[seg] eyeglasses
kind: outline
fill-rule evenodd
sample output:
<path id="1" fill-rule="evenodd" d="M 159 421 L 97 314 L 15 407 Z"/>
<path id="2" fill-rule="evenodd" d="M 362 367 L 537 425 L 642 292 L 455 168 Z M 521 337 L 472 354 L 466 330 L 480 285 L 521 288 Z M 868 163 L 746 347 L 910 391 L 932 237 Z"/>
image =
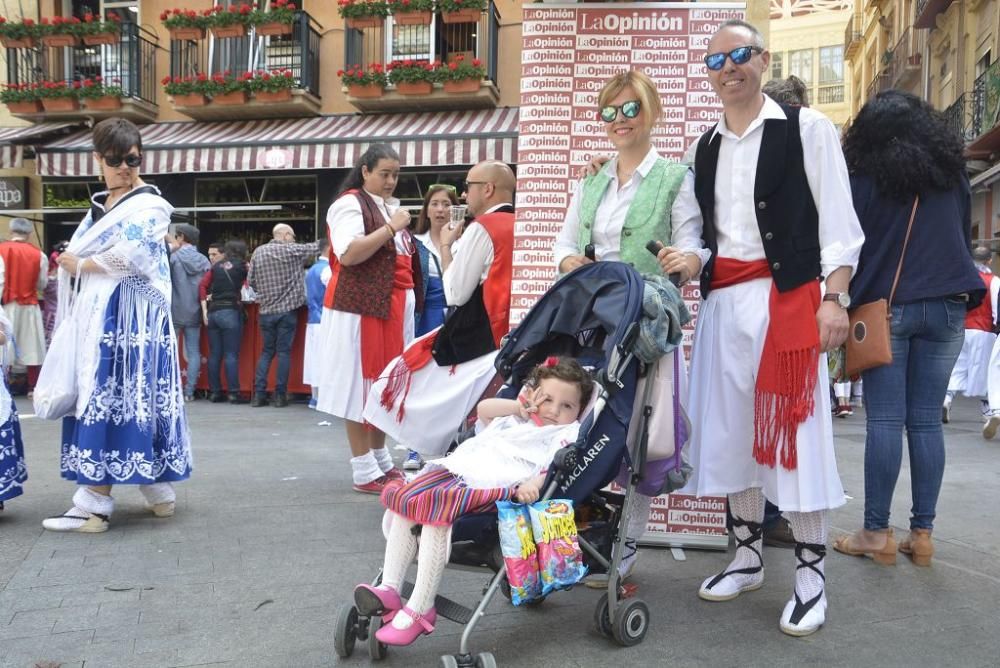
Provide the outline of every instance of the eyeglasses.
<path id="1" fill-rule="evenodd" d="M 456 186 L 448 184 L 431 184 L 428 188 L 428 192 L 433 189 L 439 188 L 447 190 L 454 194 L 457 194 L 457 190 Z"/>
<path id="2" fill-rule="evenodd" d="M 641 105 L 639 100 L 631 100 L 624 102 L 621 106 L 609 105 L 602 107 L 599 111 L 600 118 L 606 123 L 610 123 L 616 120 L 619 110 L 625 118 L 635 118 L 640 114 Z"/>
<path id="3" fill-rule="evenodd" d="M 483 181 L 469 181 L 467 180 L 463 182 L 466 192 L 470 186 L 475 185 L 481 185 L 486 184 L 491 182 Z"/>
<path id="4" fill-rule="evenodd" d="M 762 53 L 764 49 L 754 46 L 743 46 L 734 49 L 728 52 L 722 52 L 709 54 L 704 57 L 704 61 L 708 70 L 717 71 L 723 68 L 727 57 L 732 60 L 734 65 L 741 65 L 746 63 L 751 59 L 753 55 Z"/>
<path id="5" fill-rule="evenodd" d="M 124 156 L 103 156 L 104 161 L 108 167 L 115 168 L 119 167 L 124 162 L 127 166 L 132 168 L 139 167 L 142 162 L 142 154 L 129 154 Z"/>

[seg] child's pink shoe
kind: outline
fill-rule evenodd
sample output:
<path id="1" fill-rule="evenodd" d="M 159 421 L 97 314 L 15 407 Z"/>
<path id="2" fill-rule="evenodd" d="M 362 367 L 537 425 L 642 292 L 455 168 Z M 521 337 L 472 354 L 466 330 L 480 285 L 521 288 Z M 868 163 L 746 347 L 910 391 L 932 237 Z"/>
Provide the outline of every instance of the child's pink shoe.
<path id="1" fill-rule="evenodd" d="M 403 607 L 398 592 L 390 588 L 385 589 L 371 586 L 367 584 L 358 584 L 354 591 L 355 604 L 360 614 L 367 617 L 378 616 L 394 613 Z"/>
<path id="2" fill-rule="evenodd" d="M 407 607 L 401 610 L 415 621 L 407 629 L 398 629 L 389 624 L 382 626 L 375 634 L 377 640 L 387 645 L 398 646 L 405 646 L 413 643 L 420 635 L 429 634 L 433 631 L 436 620 L 436 609 L 432 607 L 422 615 Z"/>

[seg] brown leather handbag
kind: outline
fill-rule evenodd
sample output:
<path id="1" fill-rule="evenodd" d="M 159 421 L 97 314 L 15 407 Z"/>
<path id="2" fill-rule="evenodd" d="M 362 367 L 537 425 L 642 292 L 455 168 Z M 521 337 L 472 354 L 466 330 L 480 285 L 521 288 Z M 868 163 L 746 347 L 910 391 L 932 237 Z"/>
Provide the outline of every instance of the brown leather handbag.
<path id="1" fill-rule="evenodd" d="M 914 201 L 902 250 L 888 300 L 882 299 L 860 305 L 849 313 L 850 328 L 846 344 L 846 373 L 848 377 L 854 376 L 862 371 L 892 363 L 892 354 L 890 330 L 891 306 L 900 276 L 906 251 L 919 201 L 919 194 Z"/>

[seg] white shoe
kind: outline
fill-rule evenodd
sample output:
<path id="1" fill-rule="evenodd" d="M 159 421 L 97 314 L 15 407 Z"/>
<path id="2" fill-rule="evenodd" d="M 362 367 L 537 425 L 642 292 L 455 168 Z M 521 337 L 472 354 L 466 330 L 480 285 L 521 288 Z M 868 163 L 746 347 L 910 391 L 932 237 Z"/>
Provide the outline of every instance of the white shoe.
<path id="1" fill-rule="evenodd" d="M 1000 426 L 1000 415 L 992 415 L 987 417 L 987 419 L 982 430 L 983 438 L 989 440 L 994 438 Z"/>
<path id="2" fill-rule="evenodd" d="M 403 469 L 409 471 L 417 471 L 421 469 L 424 463 L 419 454 L 413 450 L 408 450 L 406 458 L 403 465 Z"/>
<path id="3" fill-rule="evenodd" d="M 779 622 L 780 630 L 786 634 L 798 637 L 807 636 L 817 631 L 825 623 L 825 612 L 827 605 L 825 592 L 821 592 L 813 602 L 802 603 L 799 599 L 797 593 L 785 606 Z M 793 616 L 797 620 L 793 622 Z"/>
<path id="4" fill-rule="evenodd" d="M 753 574 L 752 578 L 741 584 L 734 576 L 727 573 L 715 575 L 705 580 L 698 591 L 698 595 L 701 599 L 714 602 L 720 602 L 732 600 L 738 597 L 741 593 L 754 591 L 763 587 L 763 573 L 761 568 L 758 573 Z"/>
<path id="5" fill-rule="evenodd" d="M 62 515 L 48 518 L 43 521 L 43 526 L 46 530 L 62 532 L 99 533 L 107 531 L 109 526 L 109 516 L 90 513 L 75 506 Z"/>

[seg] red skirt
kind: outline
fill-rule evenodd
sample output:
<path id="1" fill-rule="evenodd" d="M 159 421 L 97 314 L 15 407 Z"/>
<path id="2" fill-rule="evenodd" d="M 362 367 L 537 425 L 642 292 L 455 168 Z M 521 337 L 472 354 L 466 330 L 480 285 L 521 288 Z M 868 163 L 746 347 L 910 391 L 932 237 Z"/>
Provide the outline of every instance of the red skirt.
<path id="1" fill-rule="evenodd" d="M 381 495 L 382 504 L 389 510 L 419 524 L 436 525 L 452 525 L 459 516 L 490 511 L 498 500 L 509 500 L 514 496 L 511 488 L 471 489 L 446 469 L 438 469 L 418 477 L 407 483 L 397 481 L 387 484 Z"/>

